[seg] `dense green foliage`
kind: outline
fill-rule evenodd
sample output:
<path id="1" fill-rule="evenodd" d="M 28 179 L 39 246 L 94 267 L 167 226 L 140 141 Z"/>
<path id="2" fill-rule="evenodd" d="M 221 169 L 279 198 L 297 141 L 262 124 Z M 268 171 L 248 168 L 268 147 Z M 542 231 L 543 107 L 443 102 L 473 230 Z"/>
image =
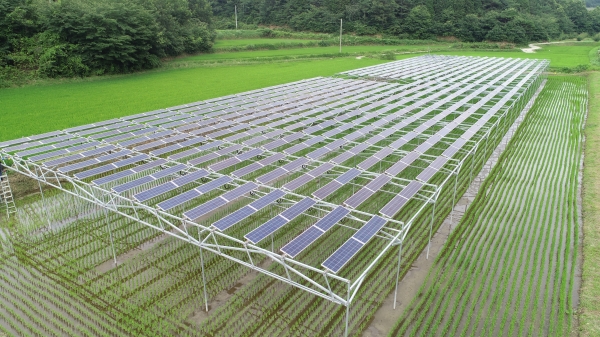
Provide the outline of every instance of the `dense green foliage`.
<path id="1" fill-rule="evenodd" d="M 364 35 L 385 33 L 396 36 L 421 39 L 439 36 L 455 37 L 465 41 L 506 41 L 516 43 L 522 43 L 559 38 L 563 34 L 587 33 L 592 34 L 600 32 L 600 9 L 588 11 L 584 2 L 580 0 L 407 0 L 262 0 L 210 0 L 215 15 L 221 17 L 233 17 L 234 6 L 238 5 L 238 18 L 246 23 L 283 25 L 298 30 L 334 33 L 339 30 L 340 19 L 344 20 L 344 30 Z"/>
<path id="2" fill-rule="evenodd" d="M 121 73 L 151 68 L 159 65 L 162 57 L 210 50 L 216 34 L 209 27 L 212 11 L 206 0 L 101 0 L 63 0 L 55 3 L 42 0 L 0 0 L 0 81 L 27 74 L 32 77 L 85 76 L 94 74 Z"/>

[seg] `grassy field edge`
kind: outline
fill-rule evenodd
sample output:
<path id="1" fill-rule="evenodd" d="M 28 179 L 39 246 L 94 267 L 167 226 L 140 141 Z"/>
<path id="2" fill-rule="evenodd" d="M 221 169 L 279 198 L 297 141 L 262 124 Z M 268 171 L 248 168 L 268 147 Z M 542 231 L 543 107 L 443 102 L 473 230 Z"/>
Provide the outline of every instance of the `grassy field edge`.
<path id="1" fill-rule="evenodd" d="M 588 115 L 585 131 L 586 140 L 583 179 L 583 263 L 582 284 L 580 292 L 580 307 L 579 324 L 581 336 L 600 336 L 600 205 L 599 201 L 600 195 L 600 73 L 594 72 L 589 75 L 589 91 L 590 95 Z"/>

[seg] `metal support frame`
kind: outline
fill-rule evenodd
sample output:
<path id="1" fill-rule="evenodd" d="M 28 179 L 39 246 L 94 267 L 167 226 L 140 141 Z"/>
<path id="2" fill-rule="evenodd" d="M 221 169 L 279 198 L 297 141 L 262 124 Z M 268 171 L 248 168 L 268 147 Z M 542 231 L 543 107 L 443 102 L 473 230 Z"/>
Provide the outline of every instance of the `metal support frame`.
<path id="1" fill-rule="evenodd" d="M 421 195 L 423 203 L 406 222 L 388 219 L 400 228 L 384 228 L 378 238 L 388 240 L 387 244 L 362 272 L 359 276 L 352 280 L 342 277 L 275 253 L 273 239 L 269 250 L 232 237 L 206 226 L 190 222 L 182 218 L 132 200 L 99 187 L 82 181 L 36 163 L 6 154 L 9 159 L 13 159 L 14 166 L 7 168 L 13 171 L 37 180 L 45 207 L 46 207 L 41 184 L 46 184 L 103 208 L 105 212 L 109 210 L 126 218 L 131 219 L 168 235 L 178 238 L 199 247 L 202 267 L 202 275 L 206 310 L 208 311 L 208 301 L 204 260 L 203 255 L 204 250 L 211 252 L 298 288 L 338 304 L 346 306 L 345 336 L 349 334 L 350 306 L 360 287 L 369 273 L 382 259 L 385 253 L 395 245 L 399 246 L 394 303 L 395 309 L 398 289 L 403 242 L 412 224 L 428 205 L 432 204 L 432 210 L 427 257 L 428 258 L 431 244 L 432 230 L 437 202 L 442 189 L 454 175 L 453 208 L 456 200 L 458 177 L 466 161 L 471 155 L 470 180 L 472 182 L 476 154 L 483 148 L 481 143 L 485 138 L 487 154 L 487 143 L 491 132 L 497 132 L 498 121 L 503 121 L 509 116 L 508 112 L 513 108 L 516 102 L 523 98 L 525 92 L 519 92 L 518 97 L 500 114 L 492 127 L 488 128 L 483 137 L 479 138 L 465 155 L 453 168 L 443 181 L 437 185 L 427 184 L 436 190 L 430 195 Z M 274 263 L 282 264 L 285 273 L 281 275 L 260 267 L 252 259 L 252 254 L 259 254 L 272 259 Z M 336 293 L 335 288 L 330 285 L 333 281 L 348 285 L 343 293 Z M 196 227 L 199 233 L 197 239 L 191 236 L 187 230 L 188 225 Z M 320 214 L 322 209 L 330 209 L 336 205 L 320 202 L 317 208 Z M 228 252 L 244 252 L 248 259 L 239 258 Z M 110 232 L 111 244 L 113 248 L 113 259 L 117 262 L 112 233 Z M 364 222 L 358 216 L 351 219 Z M 541 77 L 539 72 L 533 82 Z M 359 215 L 368 213 L 352 211 Z M 308 271 L 317 275 L 307 276 Z M 110 230 L 109 218 L 105 217 Z M 296 276 L 300 281 L 293 280 L 292 276 Z M 183 230 L 179 227 L 180 223 L 184 226 Z M 204 239 L 199 235 L 206 234 Z"/>

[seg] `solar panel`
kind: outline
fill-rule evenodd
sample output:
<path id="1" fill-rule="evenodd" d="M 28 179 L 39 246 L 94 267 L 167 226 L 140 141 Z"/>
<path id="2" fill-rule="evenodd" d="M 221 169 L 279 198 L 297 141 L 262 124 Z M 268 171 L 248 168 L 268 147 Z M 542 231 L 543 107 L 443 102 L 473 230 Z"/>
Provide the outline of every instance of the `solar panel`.
<path id="1" fill-rule="evenodd" d="M 203 194 L 205 194 L 219 187 L 228 183 L 232 182 L 234 180 L 231 178 L 226 176 L 222 176 L 198 187 L 196 190 Z"/>
<path id="2" fill-rule="evenodd" d="M 188 184 L 208 175 L 210 174 L 207 171 L 203 170 L 199 170 L 199 171 L 188 173 L 181 177 L 174 180 L 173 181 L 174 184 L 178 187 L 180 187 Z"/>
<path id="3" fill-rule="evenodd" d="M 222 195 L 222 198 L 226 199 L 227 201 L 231 201 L 245 194 L 250 192 L 258 187 L 259 186 L 254 183 L 250 182 L 238 187 L 233 190 Z"/>
<path id="4" fill-rule="evenodd" d="M 45 160 L 62 155 L 79 151 L 88 149 L 96 146 L 102 144 L 98 142 L 92 142 L 81 145 L 68 148 L 50 152 L 42 154 L 35 156 L 29 157 L 29 160 L 34 161 L 41 161 Z"/>
<path id="5" fill-rule="evenodd" d="M 409 200 L 400 195 L 397 195 L 380 210 L 380 213 L 387 217 L 392 218 L 408 201 Z"/>
<path id="6" fill-rule="evenodd" d="M 263 145 L 262 148 L 269 151 L 275 149 L 279 147 L 288 144 L 283 139 L 280 139 L 276 140 L 267 144 Z"/>
<path id="7" fill-rule="evenodd" d="M 348 151 L 349 152 L 345 152 L 332 159 L 331 162 L 338 165 L 355 156 L 356 155 L 352 153 Z"/>
<path id="8" fill-rule="evenodd" d="M 347 215 L 351 212 L 342 206 L 338 206 L 338 207 L 317 222 L 314 226 L 326 232 Z"/>
<path id="9" fill-rule="evenodd" d="M 186 151 L 169 156 L 168 159 L 174 160 L 178 160 L 200 152 L 209 150 L 210 149 L 214 148 L 223 144 L 223 142 L 221 141 L 213 141 L 215 142 L 208 143 L 196 148 L 191 149 Z"/>
<path id="10" fill-rule="evenodd" d="M 203 204 L 198 206 L 191 210 L 184 213 L 185 217 L 193 221 L 196 220 L 202 216 L 214 211 L 228 202 L 223 199 L 224 198 L 218 197 Z"/>
<path id="11" fill-rule="evenodd" d="M 349 182 L 356 177 L 359 176 L 361 172 L 358 170 L 353 168 L 343 174 L 335 179 L 336 180 L 340 183 L 343 184 L 345 184 Z"/>
<path id="12" fill-rule="evenodd" d="M 63 164 L 88 157 L 94 156 L 96 155 L 116 149 L 116 147 L 112 145 L 104 147 L 69 156 L 49 161 L 43 163 L 44 166 L 49 167 L 55 166 Z"/>
<path id="13" fill-rule="evenodd" d="M 313 226 L 311 226 L 305 231 L 293 240 L 280 249 L 281 251 L 291 257 L 294 258 L 311 244 L 324 234 L 323 231 Z"/>
<path id="14" fill-rule="evenodd" d="M 372 195 L 376 192 L 363 187 L 344 202 L 344 204 L 352 208 L 356 208 L 366 200 Z"/>
<path id="15" fill-rule="evenodd" d="M 310 158 L 314 160 L 315 160 L 324 155 L 330 152 L 331 152 L 331 150 L 326 148 L 320 148 L 306 155 Z"/>
<path id="16" fill-rule="evenodd" d="M 144 202 L 158 196 L 169 192 L 179 187 L 183 186 L 199 179 L 210 174 L 204 170 L 200 170 L 200 171 L 189 173 L 185 175 L 170 182 L 157 186 L 153 188 L 139 193 L 133 197 L 140 202 Z"/>
<path id="17" fill-rule="evenodd" d="M 238 177 L 242 177 L 258 170 L 262 168 L 263 167 L 261 164 L 257 163 L 253 163 L 249 165 L 239 169 L 231 173 L 232 176 Z"/>
<path id="18" fill-rule="evenodd" d="M 352 238 L 347 241 L 326 260 L 321 265 L 334 273 L 339 272 L 343 266 L 347 264 L 352 257 L 357 254 L 359 250 L 363 247 L 363 244 L 356 240 Z"/>
<path id="19" fill-rule="evenodd" d="M 54 144 L 36 148 L 29 150 L 18 152 L 14 155 L 21 157 L 24 157 L 39 153 L 46 152 L 48 151 L 66 147 L 87 142 L 87 140 L 85 139 L 73 139 L 75 140 L 71 140 Z"/>
<path id="20" fill-rule="evenodd" d="M 298 216 L 302 213 L 307 210 L 311 207 L 316 203 L 313 199 L 309 198 L 306 198 L 295 204 L 280 214 L 283 217 L 289 221 L 293 220 L 294 218 Z"/>
<path id="21" fill-rule="evenodd" d="M 252 158 L 260 155 L 265 152 L 264 151 L 260 149 L 253 149 L 249 151 L 248 151 L 237 156 L 237 157 L 240 161 L 244 161 Z"/>
<path id="22" fill-rule="evenodd" d="M 425 142 L 418 146 L 414 151 L 421 152 L 419 153 L 424 153 L 429 150 L 432 146 L 432 144 Z"/>
<path id="23" fill-rule="evenodd" d="M 286 193 L 282 191 L 277 189 L 250 204 L 249 206 L 256 210 L 259 210 L 265 207 L 274 202 L 278 199 L 284 196 L 285 194 Z"/>
<path id="24" fill-rule="evenodd" d="M 299 167 L 308 163 L 309 161 L 308 159 L 304 158 L 299 158 L 281 167 L 284 169 L 289 172 L 294 170 Z"/>
<path id="25" fill-rule="evenodd" d="M 434 176 L 439 170 L 431 167 L 428 167 L 420 173 L 416 178 L 416 179 L 421 181 L 426 182 Z"/>
<path id="26" fill-rule="evenodd" d="M 309 147 L 306 143 L 303 143 L 297 144 L 291 147 L 284 150 L 285 153 L 291 155 L 293 154 Z"/>
<path id="27" fill-rule="evenodd" d="M 167 211 L 184 204 L 202 195 L 196 189 L 192 189 L 176 196 L 172 198 L 166 200 L 158 204 L 157 207 L 165 211 Z"/>
<path id="28" fill-rule="evenodd" d="M 315 178 L 307 174 L 303 174 L 303 175 L 284 185 L 282 188 L 287 190 L 292 191 L 302 186 L 303 186 Z"/>
<path id="29" fill-rule="evenodd" d="M 274 170 L 267 173 L 255 179 L 257 181 L 262 184 L 266 184 L 288 173 L 285 169 L 284 169 L 280 167 Z"/>
<path id="30" fill-rule="evenodd" d="M 249 206 L 246 206 L 242 208 L 219 220 L 211 225 L 221 231 L 223 231 L 229 228 L 239 222 L 247 218 L 251 215 L 257 211 Z"/>
<path id="31" fill-rule="evenodd" d="M 313 193 L 312 195 L 317 198 L 321 200 L 325 199 L 328 196 L 344 185 L 335 180 L 334 180 L 329 183 Z"/>
<path id="32" fill-rule="evenodd" d="M 353 235 L 354 238 L 364 244 L 365 244 L 373 237 L 378 233 L 381 228 L 386 224 L 387 220 L 384 219 L 378 216 L 375 216 L 369 220 L 364 226 Z"/>
<path id="33" fill-rule="evenodd" d="M 210 165 L 208 168 L 213 171 L 216 172 L 220 171 L 235 165 L 241 162 L 238 158 L 234 157 L 232 157 L 223 161 Z"/>
<path id="34" fill-rule="evenodd" d="M 146 155 L 139 155 L 137 156 L 120 161 L 106 165 L 105 165 L 81 172 L 74 175 L 77 179 L 83 179 L 91 177 L 99 174 L 108 172 L 118 168 L 133 164 L 137 162 L 145 160 L 150 157 Z"/>
<path id="35" fill-rule="evenodd" d="M 212 153 L 205 155 L 188 161 L 188 164 L 195 166 L 209 161 L 215 159 L 219 157 L 219 154 L 215 153 Z"/>
<path id="36" fill-rule="evenodd" d="M 367 170 L 373 166 L 381 160 L 372 156 L 362 162 L 357 165 L 357 167 L 363 170 Z"/>
<path id="37" fill-rule="evenodd" d="M 400 193 L 401 196 L 403 196 L 408 199 L 412 198 L 422 187 L 423 185 L 422 183 L 415 181 L 413 181 L 407 185 Z"/>
<path id="38" fill-rule="evenodd" d="M 272 234 L 280 228 L 284 226 L 289 221 L 280 216 L 276 216 L 254 230 L 244 236 L 248 240 L 254 244 L 257 244 L 265 238 Z"/>
<path id="39" fill-rule="evenodd" d="M 71 172 L 77 170 L 97 164 L 111 160 L 131 154 L 131 151 L 127 150 L 124 150 L 110 154 L 105 155 L 101 157 L 88 160 L 74 164 L 65 166 L 58 169 L 59 172 L 66 173 Z"/>
<path id="40" fill-rule="evenodd" d="M 121 193 L 134 188 L 153 181 L 156 180 L 150 176 L 146 176 L 141 178 L 114 187 L 111 189 L 117 193 Z"/>

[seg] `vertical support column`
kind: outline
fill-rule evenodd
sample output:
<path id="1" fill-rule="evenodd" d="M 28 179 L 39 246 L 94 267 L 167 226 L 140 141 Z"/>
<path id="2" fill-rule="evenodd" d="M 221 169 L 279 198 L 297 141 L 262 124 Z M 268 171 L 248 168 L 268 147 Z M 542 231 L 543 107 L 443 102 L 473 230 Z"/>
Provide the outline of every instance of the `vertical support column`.
<path id="1" fill-rule="evenodd" d="M 394 297 L 393 309 L 395 310 L 396 309 L 397 299 L 397 293 L 399 285 L 399 275 L 401 263 L 401 258 L 403 241 L 401 241 L 399 247 L 398 261 L 397 270 L 396 281 Z"/>
<path id="2" fill-rule="evenodd" d="M 108 213 L 105 207 L 104 211 L 105 215 L 105 220 L 109 233 L 109 237 L 111 245 L 113 256 L 114 261 L 114 265 L 117 266 L 116 250 L 115 249 L 113 238 L 110 221 L 109 222 Z"/>
<path id="3" fill-rule="evenodd" d="M 349 320 L 350 310 L 349 312 L 350 304 L 350 283 L 348 283 L 348 295 L 346 305 L 346 314 L 345 331 L 344 336 L 347 337 L 348 337 L 349 331 Z"/>
<path id="4" fill-rule="evenodd" d="M 41 194 L 42 204 L 44 208 L 45 214 L 46 212 L 46 217 L 48 224 L 48 231 L 51 231 L 51 224 L 50 217 L 48 213 L 48 208 L 46 204 L 44 195 L 40 180 L 42 178 L 38 176 L 38 179 L 35 180 L 37 180 L 39 189 Z M 42 173 L 40 169 L 40 173 L 43 177 L 43 171 Z M 35 171 L 37 175 L 37 168 L 35 168 Z"/>
<path id="5" fill-rule="evenodd" d="M 432 209 L 432 214 L 430 224 L 429 242 L 428 245 L 426 259 L 428 259 L 430 250 L 432 233 L 432 226 L 434 221 L 436 204 L 437 202 L 437 194 L 436 197 L 436 201 L 434 201 Z"/>
<path id="6" fill-rule="evenodd" d="M 455 177 L 455 181 L 453 194 L 453 198 L 452 207 L 450 215 L 450 231 L 452 230 L 452 226 L 453 220 L 454 211 L 456 204 L 456 196 L 458 177 L 459 173 L 462 168 L 462 163 L 458 171 L 456 172 Z"/>
<path id="7" fill-rule="evenodd" d="M 208 314 L 209 309 L 208 308 L 208 302 L 206 284 L 204 265 L 203 254 L 201 246 L 202 244 L 202 240 L 200 236 L 200 232 L 199 231 L 198 235 L 200 246 L 199 245 L 201 261 L 201 266 L 203 285 L 203 289 L 205 304 L 206 311 Z"/>

